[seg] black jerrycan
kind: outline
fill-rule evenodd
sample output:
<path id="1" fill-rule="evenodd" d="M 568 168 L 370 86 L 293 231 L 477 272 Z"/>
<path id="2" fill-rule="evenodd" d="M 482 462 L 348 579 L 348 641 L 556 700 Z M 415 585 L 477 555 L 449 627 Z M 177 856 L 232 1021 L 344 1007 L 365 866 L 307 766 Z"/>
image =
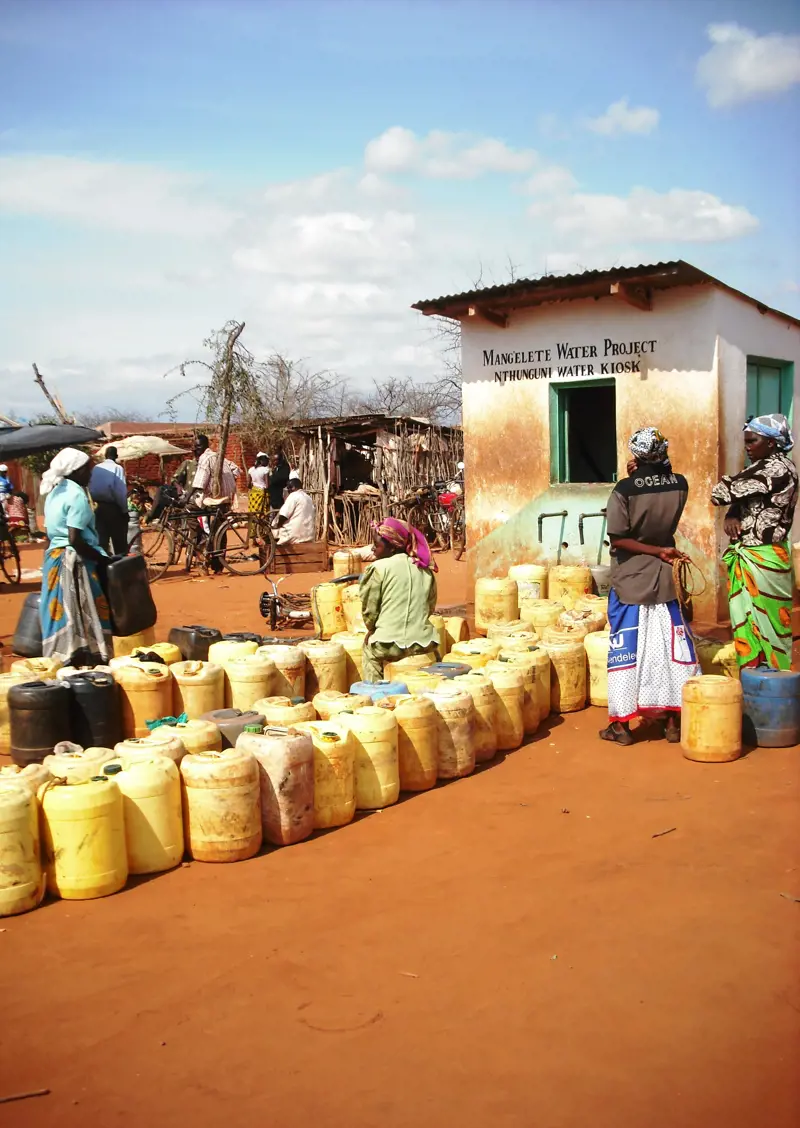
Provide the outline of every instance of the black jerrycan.
<path id="1" fill-rule="evenodd" d="M 222 634 L 218 629 L 200 625 L 187 625 L 171 628 L 167 641 L 179 647 L 183 660 L 202 661 L 208 661 L 208 653 L 210 645 L 222 640 Z"/>
<path id="2" fill-rule="evenodd" d="M 140 633 L 153 627 L 157 620 L 157 612 L 150 589 L 145 559 L 143 555 L 131 555 L 112 561 L 106 569 L 106 590 L 109 603 L 114 636 L 125 637 Z"/>
<path id="3" fill-rule="evenodd" d="M 70 711 L 72 740 L 83 747 L 100 747 L 111 748 L 124 739 L 119 686 L 109 673 L 86 671 L 66 679 L 71 692 Z"/>

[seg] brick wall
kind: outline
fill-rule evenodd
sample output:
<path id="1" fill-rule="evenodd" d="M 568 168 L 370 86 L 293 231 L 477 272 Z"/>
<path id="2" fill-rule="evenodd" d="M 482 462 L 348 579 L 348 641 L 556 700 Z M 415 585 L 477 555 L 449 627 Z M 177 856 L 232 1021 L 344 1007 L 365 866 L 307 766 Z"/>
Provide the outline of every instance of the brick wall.
<path id="1" fill-rule="evenodd" d="M 150 486 L 156 486 L 164 480 L 170 480 L 185 456 L 179 455 L 164 457 L 162 461 L 156 455 L 149 455 L 140 459 L 124 463 L 128 480 L 136 478 L 144 481 Z M 243 472 L 254 464 L 257 450 L 252 444 L 243 441 L 237 433 L 232 432 L 229 436 L 226 452 L 226 457 L 237 465 Z M 190 450 L 193 439 L 184 432 L 172 433 L 162 432 L 161 437 L 177 446 Z M 218 436 L 210 435 L 210 445 L 212 450 L 219 450 Z M 246 488 L 244 477 L 239 480 L 240 489 Z M 161 466 L 163 460 L 163 480 Z"/>

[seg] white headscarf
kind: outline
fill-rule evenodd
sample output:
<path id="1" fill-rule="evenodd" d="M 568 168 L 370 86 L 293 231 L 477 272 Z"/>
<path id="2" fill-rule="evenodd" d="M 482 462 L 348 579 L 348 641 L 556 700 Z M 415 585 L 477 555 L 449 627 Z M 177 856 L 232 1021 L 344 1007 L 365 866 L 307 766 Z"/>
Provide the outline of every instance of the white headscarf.
<path id="1" fill-rule="evenodd" d="M 90 460 L 88 455 L 74 448 L 67 447 L 61 450 L 52 460 L 49 468 L 43 475 L 40 488 L 40 495 L 45 496 L 58 486 L 62 481 L 86 464 Z"/>

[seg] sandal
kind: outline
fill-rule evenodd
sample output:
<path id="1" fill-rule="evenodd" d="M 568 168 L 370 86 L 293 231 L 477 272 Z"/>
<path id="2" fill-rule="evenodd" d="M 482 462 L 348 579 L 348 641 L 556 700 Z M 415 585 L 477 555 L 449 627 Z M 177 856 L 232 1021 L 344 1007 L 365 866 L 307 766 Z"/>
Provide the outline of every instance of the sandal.
<path id="1" fill-rule="evenodd" d="M 680 720 L 671 716 L 664 722 L 664 735 L 667 742 L 675 744 L 680 743 L 681 739 L 681 733 Z"/>
<path id="2" fill-rule="evenodd" d="M 612 722 L 605 730 L 600 730 L 599 735 L 601 739 L 616 743 L 622 746 L 631 746 L 634 742 L 634 738 L 627 723 L 617 722 Z"/>

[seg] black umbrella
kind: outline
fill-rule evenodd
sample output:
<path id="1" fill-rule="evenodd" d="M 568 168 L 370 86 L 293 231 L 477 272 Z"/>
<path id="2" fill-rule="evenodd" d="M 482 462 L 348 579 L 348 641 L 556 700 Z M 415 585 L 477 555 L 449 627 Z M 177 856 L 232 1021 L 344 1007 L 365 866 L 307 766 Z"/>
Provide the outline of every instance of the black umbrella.
<path id="1" fill-rule="evenodd" d="M 15 459 L 49 450 L 56 450 L 71 446 L 78 446 L 90 443 L 105 441 L 105 435 L 91 428 L 77 425 L 42 424 L 40 425 L 0 428 L 0 459 Z"/>

